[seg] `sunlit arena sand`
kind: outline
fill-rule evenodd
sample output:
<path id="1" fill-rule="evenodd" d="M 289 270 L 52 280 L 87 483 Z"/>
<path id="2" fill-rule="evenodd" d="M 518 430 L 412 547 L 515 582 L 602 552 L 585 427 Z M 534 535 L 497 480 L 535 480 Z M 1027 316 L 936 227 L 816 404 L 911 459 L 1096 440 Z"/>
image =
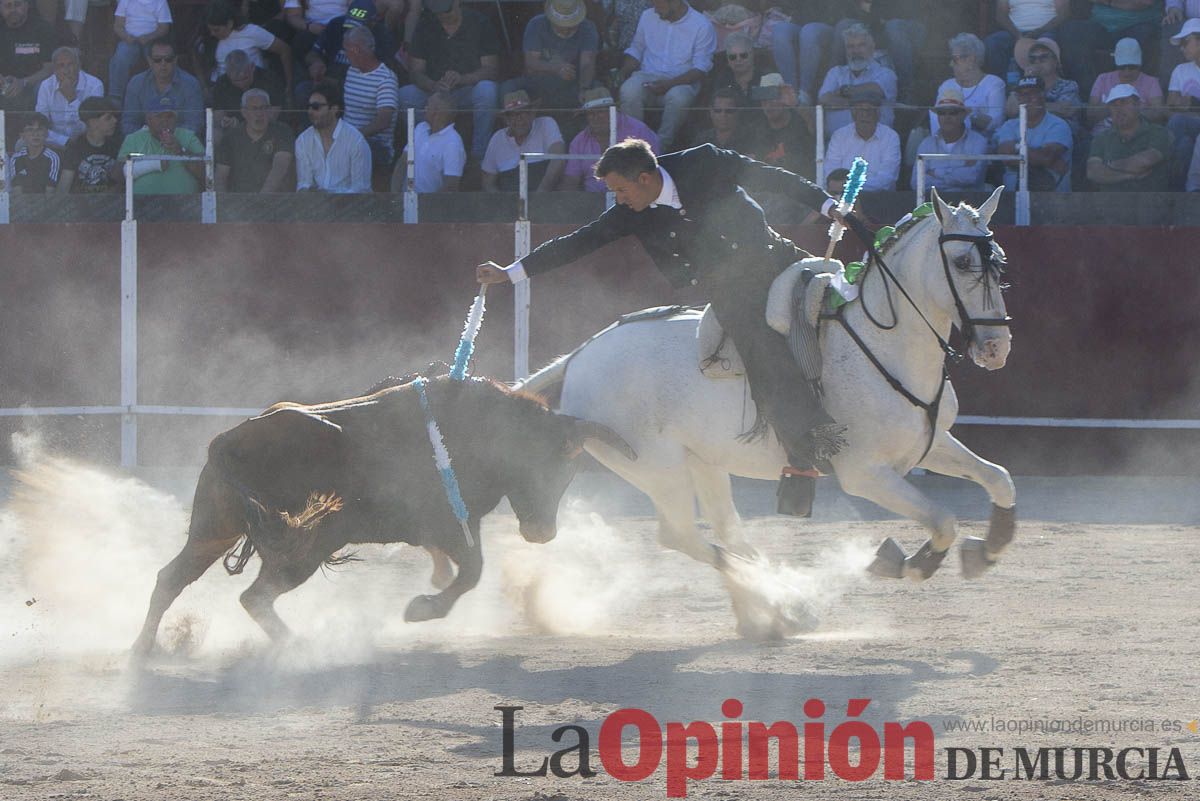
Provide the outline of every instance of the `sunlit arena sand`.
<path id="1" fill-rule="evenodd" d="M 814 521 L 771 517 L 772 486 L 739 481 L 736 497 L 765 562 L 740 564 L 728 577 L 656 545 L 654 520 L 645 501 L 605 474 L 581 474 L 560 511 L 560 535 L 546 546 L 525 543 L 505 507 L 484 522 L 484 580 L 441 622 L 405 625 L 401 613 L 411 596 L 428 591 L 431 566 L 425 552 L 403 546 L 361 548 L 362 561 L 318 574 L 277 604 L 297 640 L 273 649 L 236 601 L 255 573 L 230 578 L 217 565 L 184 593 L 165 619 L 158 653 L 143 672 L 126 666 L 157 571 L 176 553 L 186 530 L 188 478 L 143 480 L 33 451 L 7 483 L 0 530 L 0 799 L 376 799 L 665 799 L 665 769 L 640 782 L 624 783 L 603 772 L 595 751 L 603 720 L 620 708 L 642 708 L 661 721 L 725 721 L 721 703 L 733 697 L 743 704 L 742 721 L 806 723 L 805 701 L 823 699 L 830 729 L 843 719 L 848 698 L 871 699 L 862 719 L 881 730 L 886 721 L 926 720 L 936 732 L 937 779 L 800 782 L 707 779 L 688 783 L 689 798 L 775 799 L 798 793 L 821 799 L 1107 799 L 1144 795 L 1194 800 L 1193 781 L 947 781 L 944 749 L 1089 746 L 1177 748 L 1193 775 L 1200 771 L 1200 736 L 1187 729 L 1074 734 L 960 731 L 965 721 L 1190 721 L 1200 717 L 1194 680 L 1200 651 L 1194 575 L 1199 558 L 1197 482 L 1182 480 L 1018 479 L 1022 512 L 1016 540 L 999 566 L 978 582 L 963 581 L 954 558 L 927 584 L 869 579 L 861 569 L 885 535 L 912 549 L 926 536 L 916 524 L 889 519 L 822 482 Z M 550 738 L 558 727 L 575 723 L 590 733 L 594 778 L 501 777 L 501 705 L 517 706 L 514 763 L 527 772 L 563 745 Z M 960 536 L 985 532 L 986 498 L 965 484 L 926 478 L 922 486 L 961 515 Z M 739 631 L 731 588 L 795 619 L 793 630 Z"/>

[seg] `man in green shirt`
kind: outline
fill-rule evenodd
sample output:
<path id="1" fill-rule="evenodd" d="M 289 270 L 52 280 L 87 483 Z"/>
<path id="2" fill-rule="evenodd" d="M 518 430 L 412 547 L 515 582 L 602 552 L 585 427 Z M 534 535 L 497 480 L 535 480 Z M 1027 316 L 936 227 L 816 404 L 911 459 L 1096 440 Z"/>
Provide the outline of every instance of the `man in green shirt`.
<path id="1" fill-rule="evenodd" d="M 1095 137 L 1092 143 L 1087 166 L 1088 179 L 1101 191 L 1159 192 L 1167 190 L 1167 162 L 1170 145 L 1170 138 L 1166 128 L 1146 121 L 1141 115 L 1141 98 L 1136 88 L 1128 84 L 1117 84 L 1104 99 L 1111 113 L 1112 127 Z"/>
<path id="2" fill-rule="evenodd" d="M 124 161 L 132 154 L 159 155 L 204 155 L 204 148 L 193 131 L 176 127 L 177 117 L 174 100 L 168 96 L 162 96 L 154 107 L 146 111 L 146 126 L 128 135 L 120 148 L 118 159 Z M 199 191 L 203 170 L 203 162 L 164 161 L 152 159 L 136 160 L 133 166 L 133 193 L 138 194 L 185 194 Z"/>
<path id="3" fill-rule="evenodd" d="M 1063 73 L 1085 88 L 1091 87 L 1101 70 L 1096 60 L 1096 52 L 1110 53 L 1118 40 L 1127 37 L 1136 39 L 1145 53 L 1156 63 L 1164 13 L 1163 0 L 1092 0 L 1089 18 L 1085 20 L 1069 20 L 1062 25 L 1057 39 L 1061 47 Z M 1157 63 L 1147 65 L 1147 73 L 1158 75 Z"/>

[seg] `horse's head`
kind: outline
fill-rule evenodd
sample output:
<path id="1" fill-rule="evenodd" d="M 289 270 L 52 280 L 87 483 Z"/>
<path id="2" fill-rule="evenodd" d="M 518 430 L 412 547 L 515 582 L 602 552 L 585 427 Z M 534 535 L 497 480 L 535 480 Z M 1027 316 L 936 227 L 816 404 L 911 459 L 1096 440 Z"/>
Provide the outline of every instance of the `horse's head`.
<path id="1" fill-rule="evenodd" d="M 938 241 L 942 266 L 955 321 L 968 342 L 969 352 L 976 364 L 989 370 L 999 369 L 1004 366 L 1011 347 L 1011 338 L 1003 295 L 1004 251 L 994 241 L 988 226 L 999 202 L 1003 187 L 999 187 L 978 210 L 960 202 L 955 208 L 942 201 L 935 188 L 932 192 L 935 213 L 942 229 Z"/>

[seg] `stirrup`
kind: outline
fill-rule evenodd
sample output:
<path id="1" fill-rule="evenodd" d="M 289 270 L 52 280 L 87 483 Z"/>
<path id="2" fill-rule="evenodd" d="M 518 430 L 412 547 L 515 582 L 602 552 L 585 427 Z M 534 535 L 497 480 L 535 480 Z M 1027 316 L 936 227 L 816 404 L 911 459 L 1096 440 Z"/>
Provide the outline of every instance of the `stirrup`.
<path id="1" fill-rule="evenodd" d="M 815 483 L 819 473 L 814 469 L 802 469 L 786 465 L 782 472 L 777 491 L 777 514 L 806 518 L 811 517 L 813 502 L 815 495 Z"/>

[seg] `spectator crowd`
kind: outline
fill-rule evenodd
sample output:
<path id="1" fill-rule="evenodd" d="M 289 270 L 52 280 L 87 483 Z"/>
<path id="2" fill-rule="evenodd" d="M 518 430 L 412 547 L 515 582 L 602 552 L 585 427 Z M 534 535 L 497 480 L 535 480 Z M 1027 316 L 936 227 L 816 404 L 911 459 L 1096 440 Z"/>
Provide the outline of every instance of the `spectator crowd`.
<path id="1" fill-rule="evenodd" d="M 130 155 L 136 194 L 190 193 L 203 189 L 203 163 L 154 156 L 201 156 L 210 137 L 218 192 L 399 192 L 408 187 L 407 154 L 413 155 L 413 187 L 419 192 L 514 191 L 522 154 L 571 154 L 572 160 L 529 158 L 530 190 L 604 191 L 590 167 L 615 138 L 644 138 L 657 153 L 709 142 L 812 177 L 818 151 L 833 183 L 860 154 L 869 160 L 868 192 L 915 187 L 921 155 L 957 156 L 925 161 L 925 183 L 948 192 L 981 191 L 1000 183 L 1016 188 L 1016 163 L 971 158 L 1018 153 L 1023 106 L 1030 189 L 1037 191 L 1200 191 L 1200 0 L 991 0 L 953 32 L 935 30 L 948 5 L 942 0 L 545 0 L 522 25 L 486 3 L 450 0 L 211 0 L 206 7 L 165 0 L 118 0 L 108 23 L 105 6 L 70 0 L 0 0 L 0 109 L 6 112 L 7 188 L 16 193 L 120 191 Z M 411 138 L 405 121 L 408 108 L 417 114 Z M 207 131 L 205 106 L 216 110 Z M 506 44 L 518 28 L 522 41 Z"/>

